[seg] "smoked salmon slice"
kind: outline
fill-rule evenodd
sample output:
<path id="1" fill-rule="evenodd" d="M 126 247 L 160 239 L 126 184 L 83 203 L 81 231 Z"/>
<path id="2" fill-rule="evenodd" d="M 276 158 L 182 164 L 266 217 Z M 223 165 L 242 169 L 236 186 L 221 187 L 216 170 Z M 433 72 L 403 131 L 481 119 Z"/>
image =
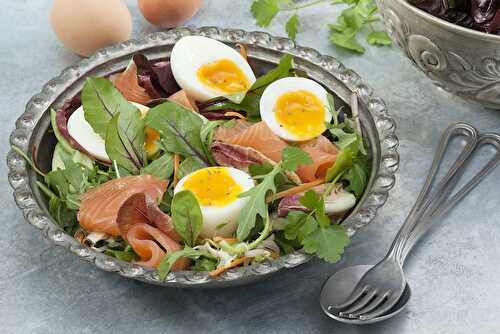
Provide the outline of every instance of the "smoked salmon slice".
<path id="1" fill-rule="evenodd" d="M 322 135 L 299 145 L 301 149 L 309 154 L 313 162 L 312 164 L 298 166 L 297 173 L 303 182 L 310 182 L 316 179 L 325 177 L 328 169 L 334 164 L 338 153 L 337 147 L 329 140 Z"/>
<path id="2" fill-rule="evenodd" d="M 198 109 L 195 102 L 192 98 L 188 96 L 184 90 L 181 90 L 177 92 L 168 97 L 168 100 L 175 102 L 185 107 L 194 111 L 198 112 Z"/>
<path id="3" fill-rule="evenodd" d="M 137 73 L 137 66 L 132 61 L 125 71 L 120 73 L 114 74 L 109 77 L 110 80 L 113 84 L 128 101 L 135 102 L 140 104 L 145 105 L 152 99 L 147 93 L 145 89 L 141 87 L 138 83 Z"/>
<path id="4" fill-rule="evenodd" d="M 280 138 L 271 131 L 269 127 L 263 122 L 253 124 L 243 120 L 237 120 L 232 127 L 219 126 L 214 134 L 214 140 L 240 146 L 253 148 L 277 163 L 281 160 L 282 152 L 289 144 Z M 313 162 L 312 164 L 299 166 L 297 170 L 297 174 L 303 182 L 310 182 L 319 178 L 324 178 L 328 169 L 334 164 L 338 151 L 337 147 L 329 140 L 322 135 L 314 139 L 300 144 L 299 147 L 310 155 Z"/>
<path id="5" fill-rule="evenodd" d="M 175 232 L 171 218 L 160 210 L 157 205 L 156 201 L 150 198 L 145 193 L 137 193 L 132 195 L 124 201 L 117 214 L 117 224 L 123 238 L 129 243 L 136 253 L 142 259 L 137 264 L 156 269 L 165 255 L 182 249 L 180 245 L 176 240 L 180 240 L 179 235 Z M 187 259 L 180 259 L 173 265 L 173 270 L 182 270 L 187 264 Z"/>
<path id="6" fill-rule="evenodd" d="M 263 122 L 259 122 L 254 124 L 249 123 L 243 120 L 237 120 L 233 127 L 226 127 L 222 126 L 218 128 L 213 139 L 218 140 L 226 143 L 248 147 L 255 149 L 274 161 L 277 162 L 281 160 L 281 152 L 288 146 L 286 142 L 272 132 L 270 128 Z"/>
<path id="7" fill-rule="evenodd" d="M 80 224 L 84 229 L 90 232 L 99 232 L 114 236 L 120 235 L 120 233 L 116 220 L 119 209 L 123 204 L 132 194 L 139 193 L 144 193 L 149 197 L 157 201 L 161 199 L 168 186 L 168 181 L 148 175 L 142 175 L 140 176 L 130 176 L 112 180 L 105 183 L 81 195 L 81 204 L 77 217 Z"/>

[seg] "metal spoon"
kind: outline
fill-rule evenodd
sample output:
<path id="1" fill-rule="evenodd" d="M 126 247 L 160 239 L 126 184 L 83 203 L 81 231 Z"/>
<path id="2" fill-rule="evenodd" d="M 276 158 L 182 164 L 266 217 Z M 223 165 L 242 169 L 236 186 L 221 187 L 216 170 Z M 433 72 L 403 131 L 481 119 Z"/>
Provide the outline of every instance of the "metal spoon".
<path id="1" fill-rule="evenodd" d="M 345 268 L 337 272 L 326 281 L 322 289 L 320 303 L 323 310 L 328 316 L 343 322 L 355 324 L 367 324 L 387 319 L 399 313 L 407 304 L 411 296 L 411 290 L 406 282 L 402 268 L 407 255 L 420 238 L 432 225 L 436 218 L 446 213 L 463 198 L 488 174 L 500 163 L 500 136 L 493 134 L 484 135 L 478 138 L 477 132 L 471 125 L 459 123 L 449 127 L 445 132 L 438 147 L 433 163 L 423 188 L 415 204 L 395 239 L 385 258 L 375 266 L 365 265 Z M 497 151 L 495 155 L 470 181 L 451 197 L 450 195 L 464 172 L 474 152 L 484 145 L 493 145 Z M 435 178 L 452 137 L 461 136 L 465 138 L 467 143 L 463 150 L 441 182 L 432 189 Z"/>

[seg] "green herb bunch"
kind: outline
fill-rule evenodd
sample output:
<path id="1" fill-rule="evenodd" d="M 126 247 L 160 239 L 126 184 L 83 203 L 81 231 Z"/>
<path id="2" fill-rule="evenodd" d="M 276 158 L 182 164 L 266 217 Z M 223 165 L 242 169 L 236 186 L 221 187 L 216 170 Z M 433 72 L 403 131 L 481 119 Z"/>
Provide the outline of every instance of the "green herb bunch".
<path id="1" fill-rule="evenodd" d="M 288 19 L 285 25 L 285 29 L 288 35 L 291 39 L 295 40 L 299 31 L 301 19 L 299 15 L 300 10 L 326 3 L 333 5 L 343 4 L 349 6 L 340 13 L 335 22 L 329 25 L 330 28 L 329 39 L 331 43 L 342 48 L 361 54 L 365 53 L 365 48 L 360 44 L 358 35 L 365 35 L 366 40 L 370 45 L 383 46 L 391 45 L 391 40 L 387 33 L 380 27 L 380 18 L 377 14 L 378 10 L 374 0 L 313 0 L 298 3 L 298 0 L 254 0 L 251 6 L 251 11 L 256 20 L 257 25 L 264 27 L 268 27 L 278 13 L 293 13 Z"/>

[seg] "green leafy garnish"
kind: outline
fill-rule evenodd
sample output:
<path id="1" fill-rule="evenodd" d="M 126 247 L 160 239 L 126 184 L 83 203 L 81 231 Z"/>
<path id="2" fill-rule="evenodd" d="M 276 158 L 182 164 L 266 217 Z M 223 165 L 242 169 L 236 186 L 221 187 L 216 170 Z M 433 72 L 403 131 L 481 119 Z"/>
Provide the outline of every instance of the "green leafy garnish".
<path id="1" fill-rule="evenodd" d="M 145 121 L 147 126 L 156 130 L 160 133 L 161 139 L 161 145 L 169 152 L 179 154 L 184 157 L 193 157 L 199 160 L 205 167 L 210 165 L 204 146 L 202 142 L 200 133 L 203 122 L 201 118 L 192 111 L 174 102 L 168 101 L 151 109 L 146 116 Z"/>
<path id="2" fill-rule="evenodd" d="M 293 146 L 289 146 L 283 151 L 282 156 L 282 161 L 281 166 L 284 171 L 295 171 L 299 165 L 307 165 L 313 162 L 310 156 L 305 152 L 299 148 Z"/>
<path id="3" fill-rule="evenodd" d="M 333 97 L 329 94 L 328 98 L 329 104 L 329 110 L 333 117 L 333 123 L 327 126 L 334 139 L 337 146 L 341 149 L 333 166 L 328 169 L 325 181 L 330 182 L 335 179 L 340 179 L 348 182 L 347 190 L 351 191 L 359 199 L 366 188 L 369 171 L 368 160 L 361 133 L 357 130 L 353 120 L 349 119 L 345 119 L 343 123 L 339 121 L 340 112 L 335 109 Z"/>
<path id="4" fill-rule="evenodd" d="M 138 111 L 136 107 L 129 103 L 107 78 L 88 78 L 85 83 L 81 96 L 85 117 L 87 121 L 92 127 L 96 133 L 100 135 L 104 140 L 106 137 L 107 127 L 112 117 L 116 115 L 119 112 L 132 112 L 136 110 Z"/>
<path id="5" fill-rule="evenodd" d="M 236 103 L 224 98 L 215 100 L 202 109 L 206 111 L 226 110 L 226 109 L 245 112 L 248 120 L 252 122 L 260 121 L 260 98 L 265 88 L 274 81 L 293 75 L 293 56 L 286 54 L 280 59 L 280 63 L 275 68 L 258 78 L 249 90 L 241 103 Z"/>
<path id="6" fill-rule="evenodd" d="M 165 256 L 161 261 L 157 269 L 159 276 L 160 280 L 165 280 L 169 272 L 171 271 L 172 267 L 179 259 L 184 257 L 196 259 L 200 257 L 205 257 L 213 261 L 216 261 L 216 258 L 208 253 L 201 251 L 196 250 L 190 247 L 186 247 L 182 250 L 171 253 Z"/>
<path id="7" fill-rule="evenodd" d="M 309 254 L 314 254 L 320 258 L 328 262 L 333 263 L 338 261 L 345 248 L 350 242 L 349 238 L 346 231 L 342 226 L 332 224 L 325 212 L 324 198 L 313 191 L 309 191 L 300 199 L 300 203 L 311 211 L 307 213 L 300 211 L 291 211 L 288 215 L 285 221 L 285 226 L 284 235 L 287 240 L 299 242 L 304 248 L 304 251 Z"/>
<path id="8" fill-rule="evenodd" d="M 260 26 L 264 27 L 268 26 L 279 11 L 279 0 L 258 0 L 253 2 L 251 7 L 251 11 L 256 20 L 256 23 Z"/>
<path id="9" fill-rule="evenodd" d="M 193 172 L 205 167 L 199 160 L 193 157 L 188 157 L 181 162 L 179 166 L 178 177 L 181 178 Z"/>
<path id="10" fill-rule="evenodd" d="M 298 32 L 299 24 L 300 26 L 299 16 L 296 14 L 295 14 L 289 18 L 285 26 L 285 29 L 289 37 L 293 40 L 295 40 Z"/>
<path id="11" fill-rule="evenodd" d="M 266 221 L 269 217 L 267 201 L 267 196 L 274 194 L 277 190 L 275 182 L 275 177 L 285 170 L 295 170 L 299 164 L 306 164 L 312 162 L 310 156 L 306 153 L 298 148 L 294 147 L 288 147 L 283 150 L 282 157 L 282 161 L 273 167 L 272 170 L 263 176 L 260 183 L 246 192 L 241 194 L 240 197 L 250 197 L 248 201 L 238 217 L 237 222 L 238 227 L 237 232 L 237 236 L 238 240 L 243 241 L 249 236 L 250 232 L 254 227 L 258 218 L 259 217 Z"/>
<path id="12" fill-rule="evenodd" d="M 172 201 L 171 208 L 173 223 L 175 229 L 182 238 L 186 245 L 190 246 L 194 246 L 203 226 L 203 222 L 201 210 L 197 200 L 193 193 L 186 190 L 175 194 Z"/>
<path id="13" fill-rule="evenodd" d="M 318 5 L 329 2 L 333 5 L 342 4 L 349 5 L 338 16 L 335 23 L 330 24 L 330 32 L 329 39 L 331 43 L 342 48 L 361 54 L 365 52 L 365 48 L 358 42 L 357 37 L 360 33 L 367 33 L 366 39 L 369 44 L 380 46 L 391 45 L 391 39 L 385 31 L 381 30 L 375 30 L 374 26 L 380 19 L 377 13 L 377 7 L 374 0 L 311 0 L 298 4 L 296 0 L 254 0 L 251 6 L 251 12 L 256 20 L 257 25 L 263 27 L 267 27 L 280 12 L 293 12 L 286 22 L 285 26 L 285 30 L 290 38 L 295 40 L 300 26 L 299 16 L 297 12 L 301 9 Z"/>
<path id="14" fill-rule="evenodd" d="M 159 178 L 168 179 L 172 176 L 173 171 L 174 167 L 174 161 L 173 156 L 170 152 L 165 152 L 165 153 L 153 161 L 147 166 L 141 170 L 141 174 L 151 175 Z"/>

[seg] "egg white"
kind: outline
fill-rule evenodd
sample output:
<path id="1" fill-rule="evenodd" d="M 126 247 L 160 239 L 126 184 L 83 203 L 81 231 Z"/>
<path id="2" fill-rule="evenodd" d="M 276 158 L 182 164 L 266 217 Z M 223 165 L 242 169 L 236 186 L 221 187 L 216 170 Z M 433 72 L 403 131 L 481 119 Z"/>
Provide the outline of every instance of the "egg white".
<path id="1" fill-rule="evenodd" d="M 327 91 L 318 83 L 310 79 L 299 77 L 288 77 L 276 81 L 270 84 L 264 91 L 260 101 L 260 114 L 262 119 L 275 134 L 285 140 L 290 141 L 303 141 L 312 139 L 315 137 L 306 138 L 297 136 L 281 126 L 276 117 L 275 112 L 275 106 L 279 98 L 286 93 L 295 91 L 304 90 L 316 96 L 321 102 L 325 109 L 325 113 L 324 121 L 328 123 L 332 120 L 332 116 L 328 109 L 328 104 Z"/>
<path id="2" fill-rule="evenodd" d="M 180 39 L 173 47 L 170 60 L 173 74 L 178 84 L 189 96 L 193 97 L 196 101 L 203 102 L 213 98 L 221 96 L 221 92 L 208 87 L 198 79 L 197 72 L 202 66 L 215 61 L 223 59 L 229 59 L 244 73 L 251 86 L 256 80 L 255 75 L 248 63 L 237 51 L 221 42 L 216 40 L 201 36 L 187 36 Z"/>
<path id="3" fill-rule="evenodd" d="M 250 197 L 245 197 L 243 198 L 236 198 L 233 202 L 229 203 L 222 207 L 212 206 L 205 206 L 200 203 L 199 202 L 203 219 L 203 227 L 200 236 L 206 238 L 212 238 L 216 236 L 229 237 L 236 231 L 237 227 L 236 221 L 240 212 L 248 201 Z M 225 169 L 237 184 L 242 188 L 242 192 L 246 192 L 256 185 L 250 175 L 240 170 L 230 167 L 219 167 Z M 184 184 L 195 172 L 187 175 L 179 181 L 174 190 L 174 194 L 184 190 Z M 225 224 L 224 227 L 220 225 Z"/>
<path id="4" fill-rule="evenodd" d="M 99 160 L 110 163 L 112 163 L 106 152 L 104 139 L 98 134 L 92 128 L 85 118 L 83 106 L 81 106 L 69 117 L 67 125 L 68 131 L 72 138 L 76 140 L 90 155 Z M 149 108 L 143 105 L 133 102 L 129 102 L 140 110 L 143 115 L 148 112 Z"/>

